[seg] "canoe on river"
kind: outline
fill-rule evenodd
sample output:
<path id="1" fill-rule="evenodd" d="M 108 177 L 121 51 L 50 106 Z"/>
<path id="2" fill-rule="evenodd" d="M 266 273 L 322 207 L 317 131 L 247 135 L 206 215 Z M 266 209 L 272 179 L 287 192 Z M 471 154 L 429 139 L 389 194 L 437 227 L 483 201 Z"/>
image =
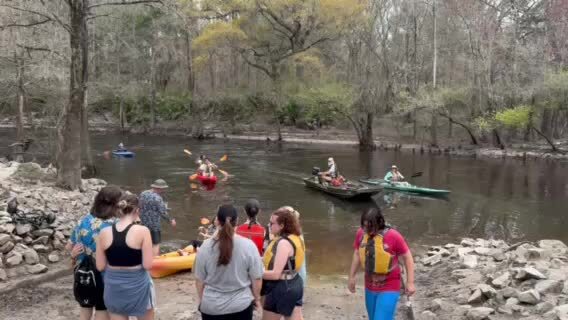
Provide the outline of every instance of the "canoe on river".
<path id="1" fill-rule="evenodd" d="M 111 152 L 113 153 L 112 154 L 117 157 L 131 158 L 134 157 L 134 152 L 133 152 L 126 150 L 115 150 Z"/>
<path id="2" fill-rule="evenodd" d="M 346 181 L 343 185 L 339 186 L 332 186 L 328 184 L 322 185 L 319 181 L 317 176 L 307 178 L 303 179 L 305 185 L 311 188 L 316 189 L 334 196 L 344 199 L 354 200 L 357 199 L 364 199 L 369 198 L 373 195 L 379 193 L 383 188 L 376 186 L 370 186 L 355 182 L 350 181 Z"/>
<path id="3" fill-rule="evenodd" d="M 447 190 L 427 188 L 404 183 L 391 182 L 381 179 L 361 179 L 360 181 L 366 184 L 380 186 L 385 189 L 405 192 L 421 194 L 430 195 L 447 195 L 452 191 Z"/>

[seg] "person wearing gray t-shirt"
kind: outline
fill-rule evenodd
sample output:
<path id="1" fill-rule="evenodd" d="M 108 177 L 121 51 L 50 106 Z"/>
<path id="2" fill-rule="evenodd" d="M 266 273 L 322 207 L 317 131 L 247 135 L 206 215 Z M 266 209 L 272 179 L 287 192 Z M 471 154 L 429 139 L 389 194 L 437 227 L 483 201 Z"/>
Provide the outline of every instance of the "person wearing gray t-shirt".
<path id="1" fill-rule="evenodd" d="M 260 291 L 262 283 L 263 267 L 261 258 L 255 245 L 251 240 L 235 234 L 234 228 L 237 224 L 237 210 L 231 205 L 224 205 L 219 208 L 215 221 L 218 231 L 214 237 L 205 241 L 198 251 L 193 269 L 196 279 L 197 292 L 200 304 L 199 309 L 203 320 L 225 319 L 238 320 L 252 320 L 254 307 L 260 307 Z"/>

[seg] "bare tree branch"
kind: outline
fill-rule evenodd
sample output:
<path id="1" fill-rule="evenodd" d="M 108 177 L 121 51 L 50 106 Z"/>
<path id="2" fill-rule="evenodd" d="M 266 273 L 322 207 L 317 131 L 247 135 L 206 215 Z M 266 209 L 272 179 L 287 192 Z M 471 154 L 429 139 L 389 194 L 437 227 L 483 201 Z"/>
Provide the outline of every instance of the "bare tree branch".
<path id="1" fill-rule="evenodd" d="M 1 30 L 12 27 L 31 27 L 44 24 L 50 22 L 54 21 L 50 19 L 46 19 L 41 21 L 32 22 L 25 24 L 16 23 L 5 25 L 0 25 L 0 30 Z"/>
<path id="2" fill-rule="evenodd" d="M 131 5 L 139 4 L 160 3 L 160 4 L 164 3 L 160 0 L 136 0 L 132 1 L 120 0 L 122 1 L 110 2 L 104 3 L 94 4 L 88 7 L 88 9 L 92 9 L 97 7 L 110 6 Z"/>
<path id="3" fill-rule="evenodd" d="M 322 38 L 321 38 L 302 48 L 297 50 L 294 50 L 288 53 L 283 55 L 277 59 L 277 61 L 281 61 L 296 54 L 304 52 L 324 42 L 331 40 L 331 38 L 326 37 Z"/>
<path id="4" fill-rule="evenodd" d="M 51 15 L 33 10 L 17 7 L 10 5 L 4 4 L 0 4 L 0 7 L 4 7 L 12 9 L 17 11 L 29 13 L 37 15 L 42 17 L 48 20 L 53 21 L 51 20 L 58 22 L 65 30 L 70 31 L 70 29 L 69 25 L 62 22 L 57 15 L 51 14 L 53 15 Z"/>

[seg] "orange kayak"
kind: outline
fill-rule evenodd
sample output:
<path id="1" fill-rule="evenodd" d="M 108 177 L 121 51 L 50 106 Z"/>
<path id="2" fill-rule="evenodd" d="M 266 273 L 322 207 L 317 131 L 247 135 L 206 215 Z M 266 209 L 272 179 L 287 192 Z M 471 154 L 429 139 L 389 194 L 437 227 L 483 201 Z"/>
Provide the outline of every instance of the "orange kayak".
<path id="1" fill-rule="evenodd" d="M 192 246 L 189 246 L 181 250 L 188 255 L 182 255 L 177 251 L 172 252 L 164 254 L 154 258 L 150 272 L 151 276 L 154 278 L 160 278 L 177 273 L 178 272 L 186 270 L 190 270 L 193 266 L 195 260 L 196 254 Z"/>

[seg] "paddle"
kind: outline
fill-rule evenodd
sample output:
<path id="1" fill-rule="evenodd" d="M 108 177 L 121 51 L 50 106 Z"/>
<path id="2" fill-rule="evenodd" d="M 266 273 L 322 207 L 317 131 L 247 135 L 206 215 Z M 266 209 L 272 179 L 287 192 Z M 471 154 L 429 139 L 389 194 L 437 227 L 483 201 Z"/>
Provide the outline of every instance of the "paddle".
<path id="1" fill-rule="evenodd" d="M 417 172 L 412 175 L 411 174 L 411 178 L 419 177 L 423 175 L 423 172 Z"/>
<path id="2" fill-rule="evenodd" d="M 228 178 L 229 174 L 225 171 L 218 168 L 217 169 L 218 171 L 222 173 L 225 177 L 224 179 Z M 194 180 L 197 178 L 197 174 L 194 174 L 189 177 L 189 180 Z M 192 153 L 187 149 L 182 150 L 189 156 L 192 156 Z M 221 161 L 225 161 L 229 158 L 227 157 L 229 156 L 225 155 L 219 160 Z"/>
<path id="3" fill-rule="evenodd" d="M 220 162 L 223 162 L 228 160 L 228 156 L 226 154 L 224 155 L 220 158 Z"/>

